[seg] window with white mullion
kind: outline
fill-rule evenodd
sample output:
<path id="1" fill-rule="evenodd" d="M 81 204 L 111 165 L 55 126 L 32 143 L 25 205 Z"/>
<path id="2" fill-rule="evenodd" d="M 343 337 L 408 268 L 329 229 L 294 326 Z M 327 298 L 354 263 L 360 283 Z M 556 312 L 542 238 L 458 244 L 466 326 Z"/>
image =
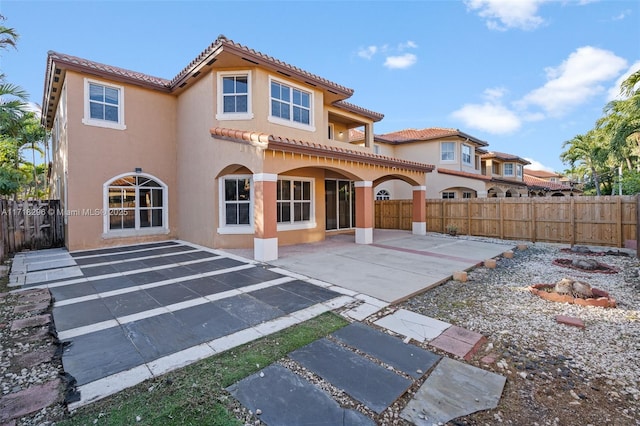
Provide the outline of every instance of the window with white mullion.
<path id="1" fill-rule="evenodd" d="M 303 222 L 308 222 L 312 220 L 312 188 L 311 181 L 278 179 L 277 184 L 277 222 L 281 224 L 291 224 Z"/>
<path id="2" fill-rule="evenodd" d="M 471 146 L 464 144 L 462 146 L 462 162 L 467 165 L 471 165 Z"/>
<path id="3" fill-rule="evenodd" d="M 251 198 L 250 194 L 251 184 L 249 178 L 225 178 L 224 182 L 225 198 L 224 196 L 225 214 L 225 223 L 227 226 L 240 225 L 249 225 L 251 222 Z"/>
<path id="4" fill-rule="evenodd" d="M 240 76 L 226 76 L 222 77 L 223 85 L 223 113 L 248 113 L 248 79 L 246 75 L 242 75 Z"/>
<path id="5" fill-rule="evenodd" d="M 311 93 L 284 84 L 276 81 L 271 81 L 270 91 L 271 103 L 271 116 L 284 120 L 306 125 L 311 125 Z"/>
<path id="6" fill-rule="evenodd" d="M 455 161 L 455 143 L 453 142 L 442 142 L 441 145 L 441 161 Z"/>

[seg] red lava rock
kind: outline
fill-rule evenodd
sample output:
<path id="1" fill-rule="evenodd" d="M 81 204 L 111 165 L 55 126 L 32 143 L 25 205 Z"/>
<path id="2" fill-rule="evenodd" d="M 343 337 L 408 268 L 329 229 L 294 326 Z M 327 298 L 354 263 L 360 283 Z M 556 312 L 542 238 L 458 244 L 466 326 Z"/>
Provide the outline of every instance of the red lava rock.
<path id="1" fill-rule="evenodd" d="M 496 356 L 492 354 L 493 355 L 488 355 L 483 357 L 480 361 L 485 364 L 493 364 L 496 360 Z"/>
<path id="2" fill-rule="evenodd" d="M 430 345 L 462 358 L 469 361 L 486 341 L 486 337 L 478 333 L 455 326 L 451 326 L 441 334 L 430 342 Z"/>
<path id="3" fill-rule="evenodd" d="M 584 323 L 580 318 L 562 315 L 557 315 L 555 318 L 558 323 L 564 324 L 581 328 L 585 328 L 585 324 Z"/>
<path id="4" fill-rule="evenodd" d="M 60 394 L 59 389 L 61 385 L 60 379 L 55 379 L 44 384 L 32 386 L 24 390 L 17 392 L 8 394 L 0 398 L 0 423 L 4 424 L 12 420 L 40 410 L 58 401 Z"/>
<path id="5" fill-rule="evenodd" d="M 531 293 L 536 295 L 543 299 L 550 301 L 557 302 L 574 304 L 582 306 L 591 306 L 616 308 L 616 300 L 610 297 L 607 292 L 594 288 L 592 290 L 594 297 L 585 299 L 579 298 L 574 298 L 573 296 L 560 294 L 552 291 L 546 291 L 545 289 L 553 290 L 556 284 L 534 284 L 528 288 Z"/>

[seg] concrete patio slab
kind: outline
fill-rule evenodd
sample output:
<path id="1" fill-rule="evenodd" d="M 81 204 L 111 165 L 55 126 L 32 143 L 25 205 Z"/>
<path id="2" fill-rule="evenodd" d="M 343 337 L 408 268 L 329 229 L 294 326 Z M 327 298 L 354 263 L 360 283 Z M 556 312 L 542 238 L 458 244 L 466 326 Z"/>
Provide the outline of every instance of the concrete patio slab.
<path id="1" fill-rule="evenodd" d="M 495 408 L 499 402 L 506 380 L 504 376 L 489 372 L 464 363 L 447 358 L 443 358 L 436 367 L 400 414 L 402 418 L 419 426 L 431 426 L 435 424 L 444 424 L 458 417 L 473 413 L 480 410 Z"/>
<path id="2" fill-rule="evenodd" d="M 374 324 L 392 331 L 399 334 L 416 340 L 420 342 L 430 341 L 440 335 L 445 330 L 451 326 L 451 324 L 403 309 L 399 309 L 391 315 L 387 315 L 374 322 Z"/>
<path id="3" fill-rule="evenodd" d="M 411 386 L 412 381 L 403 377 L 356 353 L 348 350 L 324 338 L 311 343 L 289 354 L 289 357 L 345 392 L 377 413 L 381 413 L 405 392 Z"/>
<path id="4" fill-rule="evenodd" d="M 376 425 L 373 420 L 356 411 L 343 408 L 326 393 L 291 371 L 280 365 L 272 365 L 254 374 L 226 389 L 246 407 L 253 411 L 260 410 L 259 419 L 267 425 L 323 425 L 327 426 L 344 425 Z"/>

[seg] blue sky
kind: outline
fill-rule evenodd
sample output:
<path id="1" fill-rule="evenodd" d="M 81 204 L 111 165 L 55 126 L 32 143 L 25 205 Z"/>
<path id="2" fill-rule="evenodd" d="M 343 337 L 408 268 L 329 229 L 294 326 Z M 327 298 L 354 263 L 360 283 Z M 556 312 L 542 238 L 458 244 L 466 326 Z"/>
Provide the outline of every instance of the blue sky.
<path id="1" fill-rule="evenodd" d="M 237 1 L 62 1 L 0 0 L 0 13 L 6 17 L 4 24 L 21 34 L 17 50 L 0 53 L 1 69 L 9 82 L 19 85 L 30 93 L 32 102 L 41 104 L 47 51 L 53 50 L 165 78 L 172 78 L 221 34 L 237 42 L 355 90 L 350 102 L 386 115 L 374 128 L 377 135 L 407 128 L 443 127 L 455 128 L 488 142 L 491 150 L 514 154 L 532 161 L 538 167 L 562 172 L 566 167 L 559 158 L 563 142 L 592 128 L 606 103 L 617 94 L 619 83 L 627 74 L 640 68 L 640 2 L 633 0 L 610 1 L 488 0 L 448 1 L 326 1 L 255 2 Z"/>

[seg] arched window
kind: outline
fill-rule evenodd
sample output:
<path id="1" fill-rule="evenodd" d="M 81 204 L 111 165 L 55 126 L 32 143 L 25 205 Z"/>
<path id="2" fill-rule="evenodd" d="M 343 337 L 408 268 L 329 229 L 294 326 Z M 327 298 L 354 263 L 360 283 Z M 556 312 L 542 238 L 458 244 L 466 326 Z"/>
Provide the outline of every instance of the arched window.
<path id="1" fill-rule="evenodd" d="M 144 174 L 137 174 L 133 175 L 121 175 L 104 184 L 105 196 L 105 213 L 104 229 L 105 233 L 131 234 L 135 235 L 141 233 L 152 233 L 168 230 L 168 215 L 167 186 L 155 177 Z"/>
<path id="2" fill-rule="evenodd" d="M 378 191 L 376 195 L 376 200 L 390 200 L 390 193 L 389 191 L 385 189 L 382 189 Z"/>

